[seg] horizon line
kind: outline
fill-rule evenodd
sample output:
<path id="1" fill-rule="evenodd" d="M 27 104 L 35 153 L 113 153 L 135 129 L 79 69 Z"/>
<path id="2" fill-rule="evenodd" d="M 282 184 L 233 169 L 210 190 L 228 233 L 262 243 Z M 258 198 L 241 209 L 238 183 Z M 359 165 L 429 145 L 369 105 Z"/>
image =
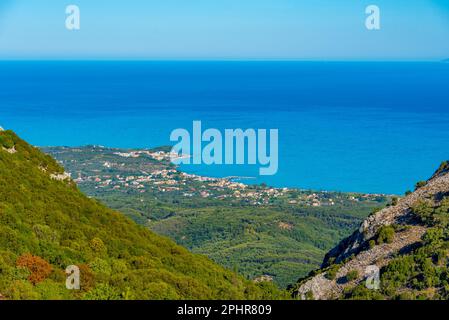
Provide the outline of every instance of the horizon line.
<path id="1" fill-rule="evenodd" d="M 408 59 L 403 58 L 399 59 L 394 58 L 386 59 L 356 59 L 358 58 L 350 59 L 332 59 L 310 58 L 0 58 L 0 62 L 448 62 L 449 59 L 441 58 L 413 58 Z"/>

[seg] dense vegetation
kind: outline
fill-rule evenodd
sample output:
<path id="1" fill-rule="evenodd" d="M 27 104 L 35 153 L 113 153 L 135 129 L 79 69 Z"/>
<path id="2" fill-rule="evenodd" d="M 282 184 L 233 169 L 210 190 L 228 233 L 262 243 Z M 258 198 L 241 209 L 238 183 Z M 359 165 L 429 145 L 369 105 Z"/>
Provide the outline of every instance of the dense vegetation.
<path id="1" fill-rule="evenodd" d="M 319 266 L 325 253 L 341 239 L 348 235 L 353 228 L 363 219 L 352 212 L 350 207 L 344 208 L 290 208 L 286 206 L 279 206 L 272 208 L 253 208 L 249 207 L 231 208 L 223 206 L 214 208 L 182 209 L 177 211 L 176 215 L 150 224 L 151 229 L 158 233 L 166 235 L 172 238 L 177 242 L 196 252 L 205 254 L 222 265 L 232 268 L 249 277 L 253 278 L 264 274 L 273 276 L 276 283 L 283 287 L 287 286 Z M 362 214 L 368 211 L 360 210 Z"/>
<path id="2" fill-rule="evenodd" d="M 194 255 L 171 241 L 155 234 L 122 215 L 83 195 L 73 182 L 53 180 L 49 175 L 62 173 L 63 169 L 51 158 L 20 139 L 12 131 L 1 131 L 0 139 L 0 295 L 7 299 L 247 299 L 282 298 L 286 296 L 268 283 L 255 284 L 217 265 L 204 256 Z M 68 265 L 78 265 L 81 271 L 81 290 L 69 290 L 65 288 L 66 276 L 64 271 Z"/>
<path id="3" fill-rule="evenodd" d="M 344 298 L 351 299 L 405 299 L 409 300 L 418 299 L 449 299 L 449 198 L 439 194 L 443 199 L 422 200 L 414 206 L 412 211 L 418 223 L 426 226 L 427 230 L 419 243 L 408 253 L 399 253 L 396 258 L 381 269 L 380 290 L 368 290 L 363 283 L 345 293 Z M 389 227 L 379 232 L 379 238 L 385 241 L 392 238 L 393 229 Z"/>
<path id="4" fill-rule="evenodd" d="M 99 200 L 159 234 L 167 236 L 196 253 L 205 254 L 219 264 L 236 271 L 252 280 L 265 275 L 272 278 L 275 283 L 284 288 L 320 265 L 325 253 L 347 235 L 376 207 L 385 205 L 389 197 L 348 193 L 307 191 L 291 189 L 279 197 L 269 196 L 267 202 L 262 204 L 254 204 L 255 201 L 235 197 L 232 189 L 215 187 L 206 182 L 188 180 L 174 185 L 181 190 L 166 192 L 161 191 L 161 186 L 170 179 L 180 179 L 179 171 L 168 177 L 146 183 L 142 188 L 134 189 L 130 181 L 128 189 L 121 184 L 115 185 L 111 183 L 105 186 L 105 181 L 113 180 L 118 176 L 130 178 L 168 168 L 168 163 L 157 161 L 144 155 L 140 157 L 122 157 L 115 154 L 131 151 L 102 147 L 87 146 L 78 148 L 59 147 L 43 149 L 62 163 L 74 178 L 81 177 L 80 187 L 83 192 Z M 245 192 L 261 193 L 269 187 L 259 186 L 249 186 Z M 310 203 L 315 196 L 322 205 L 315 207 Z M 198 193 L 204 190 L 211 196 L 205 198 Z"/>

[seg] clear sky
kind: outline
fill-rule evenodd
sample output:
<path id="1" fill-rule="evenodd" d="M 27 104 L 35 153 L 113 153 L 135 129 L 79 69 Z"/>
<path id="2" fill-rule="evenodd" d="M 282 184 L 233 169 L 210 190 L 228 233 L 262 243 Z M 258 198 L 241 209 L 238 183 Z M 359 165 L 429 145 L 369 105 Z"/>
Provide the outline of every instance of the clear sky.
<path id="1" fill-rule="evenodd" d="M 167 59 L 298 59 L 331 60 L 429 60 L 449 58 L 449 0 L 192 0 L 0 0 L 0 59 Z M 68 31 L 65 27 L 65 7 L 70 4 L 79 5 L 81 12 L 81 31 Z M 371 4 L 379 5 L 381 12 L 381 31 L 368 31 L 365 27 L 365 8 Z"/>

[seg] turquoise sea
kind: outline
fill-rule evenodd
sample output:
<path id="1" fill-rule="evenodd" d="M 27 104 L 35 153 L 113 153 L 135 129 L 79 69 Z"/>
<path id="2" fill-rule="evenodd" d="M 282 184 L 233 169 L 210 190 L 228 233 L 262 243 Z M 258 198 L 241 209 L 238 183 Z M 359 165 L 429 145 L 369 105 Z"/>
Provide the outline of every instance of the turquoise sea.
<path id="1" fill-rule="evenodd" d="M 258 166 L 186 166 L 185 170 L 203 175 L 256 177 L 245 182 L 310 189 L 385 193 L 402 193 L 412 188 L 416 181 L 428 178 L 443 160 L 449 160 L 449 63 L 429 62 L 202 62 L 155 62 L 5 62 L 0 62 L 0 125 L 15 131 L 25 139 L 38 146 L 57 145 L 77 146 L 91 144 L 130 148 L 146 148 L 170 144 L 169 134 L 175 128 L 191 128 L 193 120 L 202 120 L 204 128 L 279 128 L 279 172 L 276 176 L 257 177 Z"/>

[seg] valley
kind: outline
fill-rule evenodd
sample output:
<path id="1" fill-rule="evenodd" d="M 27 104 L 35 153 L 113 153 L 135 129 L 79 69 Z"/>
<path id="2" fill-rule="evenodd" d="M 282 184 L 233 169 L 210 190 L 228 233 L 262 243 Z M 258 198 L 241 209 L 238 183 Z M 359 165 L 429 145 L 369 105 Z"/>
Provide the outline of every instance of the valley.
<path id="1" fill-rule="evenodd" d="M 147 150 L 139 149 L 133 150 L 117 149 L 98 146 L 88 146 L 77 148 L 62 147 L 42 148 L 45 152 L 57 159 L 84 193 L 99 200 L 159 234 L 167 236 L 196 253 L 203 254 L 222 265 L 236 271 L 253 280 L 273 281 L 283 289 L 319 266 L 326 252 L 354 229 L 372 211 L 389 203 L 393 197 L 381 194 L 366 194 L 303 190 L 283 188 L 274 188 L 264 185 L 246 185 L 229 178 L 210 178 L 184 173 L 170 163 L 170 147 Z"/>

